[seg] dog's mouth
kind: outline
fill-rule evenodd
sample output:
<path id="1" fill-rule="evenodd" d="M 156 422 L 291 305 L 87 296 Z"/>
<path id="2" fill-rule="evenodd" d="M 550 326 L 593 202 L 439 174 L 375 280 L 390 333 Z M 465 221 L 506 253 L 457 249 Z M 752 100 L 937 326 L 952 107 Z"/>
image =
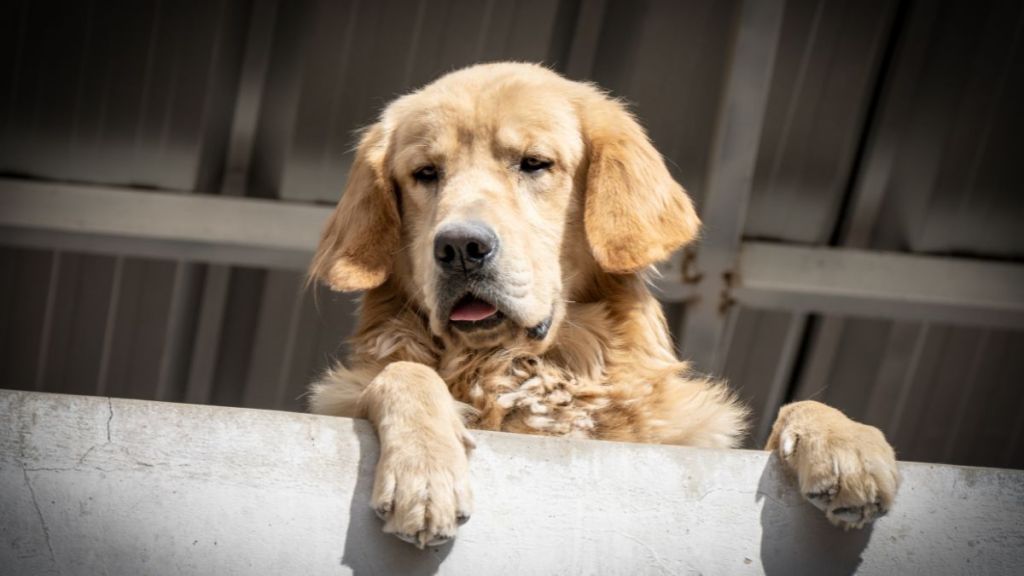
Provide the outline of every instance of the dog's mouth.
<path id="1" fill-rule="evenodd" d="M 449 321 L 454 328 L 463 331 L 469 331 L 494 327 L 500 324 L 505 320 L 505 316 L 495 305 L 472 294 L 468 294 L 463 297 L 453 306 L 449 315 Z"/>

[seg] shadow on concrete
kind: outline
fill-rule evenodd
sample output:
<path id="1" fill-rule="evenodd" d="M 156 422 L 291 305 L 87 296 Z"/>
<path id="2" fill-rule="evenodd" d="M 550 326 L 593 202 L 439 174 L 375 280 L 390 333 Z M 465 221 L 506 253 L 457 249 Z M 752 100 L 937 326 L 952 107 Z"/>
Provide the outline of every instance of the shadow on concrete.
<path id="1" fill-rule="evenodd" d="M 784 468 L 777 455 L 772 453 L 760 477 L 756 500 L 765 500 L 761 515 L 762 536 L 761 545 L 761 562 L 767 575 L 823 574 L 851 574 L 856 572 L 862 561 L 862 555 L 870 540 L 872 532 L 871 524 L 860 530 L 846 530 L 830 525 L 825 515 L 802 497 L 794 479 Z"/>
<path id="2" fill-rule="evenodd" d="M 415 576 L 428 576 L 436 574 L 454 545 L 454 540 L 439 547 L 429 547 L 421 550 L 391 535 L 382 532 L 382 522 L 371 509 L 370 502 L 375 468 L 379 455 L 379 445 L 371 424 L 363 419 L 354 422 L 360 446 L 359 468 L 357 480 L 350 505 L 349 518 L 341 564 L 351 569 L 356 576 L 376 574 L 399 574 Z"/>

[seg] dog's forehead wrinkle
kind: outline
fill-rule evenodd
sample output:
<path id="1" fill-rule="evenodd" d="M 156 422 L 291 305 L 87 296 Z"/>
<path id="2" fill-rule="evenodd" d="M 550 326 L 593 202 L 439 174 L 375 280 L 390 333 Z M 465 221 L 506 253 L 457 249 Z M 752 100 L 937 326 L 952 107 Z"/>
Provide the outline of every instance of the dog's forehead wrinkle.
<path id="1" fill-rule="evenodd" d="M 514 72 L 506 73 L 496 71 L 495 77 L 479 80 L 470 88 L 455 74 L 396 101 L 385 114 L 391 124 L 407 135 L 410 142 L 424 137 L 430 140 L 449 139 L 453 146 L 470 146 L 483 136 L 506 147 L 524 148 L 540 135 L 549 135 L 559 141 L 568 137 L 572 140 L 579 138 L 579 122 L 574 103 L 565 91 L 565 81 L 553 73 L 529 80 Z"/>

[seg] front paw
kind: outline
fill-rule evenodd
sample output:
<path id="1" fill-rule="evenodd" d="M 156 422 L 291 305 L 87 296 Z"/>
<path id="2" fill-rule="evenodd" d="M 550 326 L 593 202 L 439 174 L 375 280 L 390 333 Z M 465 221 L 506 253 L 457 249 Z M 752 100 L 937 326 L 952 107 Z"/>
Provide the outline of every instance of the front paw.
<path id="1" fill-rule="evenodd" d="M 877 428 L 854 422 L 839 411 L 818 402 L 806 401 L 783 406 L 775 423 L 766 448 L 777 451 L 788 467 L 796 473 L 800 490 L 809 501 L 824 512 L 832 524 L 846 528 L 859 528 L 888 512 L 894 500 L 900 481 L 894 451 Z"/>
<path id="2" fill-rule="evenodd" d="M 392 431 L 382 438 L 382 453 L 378 462 L 371 503 L 374 510 L 384 522 L 383 530 L 419 547 L 441 545 L 453 538 L 458 525 L 466 521 L 472 512 L 473 500 L 469 479 L 467 452 L 473 448 L 472 439 L 459 422 L 455 433 L 430 431 L 426 434 L 412 430 L 405 432 Z"/>

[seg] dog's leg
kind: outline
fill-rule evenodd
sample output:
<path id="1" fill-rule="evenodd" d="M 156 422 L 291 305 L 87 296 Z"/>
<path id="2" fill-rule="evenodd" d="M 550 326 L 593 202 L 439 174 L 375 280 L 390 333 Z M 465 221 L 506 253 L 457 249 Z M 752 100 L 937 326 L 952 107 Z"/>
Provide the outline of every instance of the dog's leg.
<path id="1" fill-rule="evenodd" d="M 378 433 L 381 451 L 377 466 L 371 505 L 384 522 L 384 531 L 419 546 L 438 545 L 454 537 L 457 525 L 469 517 L 472 510 L 472 496 L 468 473 L 468 453 L 474 446 L 445 384 L 433 369 L 414 362 L 396 362 L 389 365 L 374 378 L 362 393 L 361 404 Z"/>
<path id="2" fill-rule="evenodd" d="M 834 525 L 859 528 L 886 513 L 892 505 L 900 480 L 894 452 L 879 429 L 853 421 L 838 410 L 815 401 L 801 401 L 782 407 L 765 449 L 777 451 L 782 460 L 796 475 L 801 492 L 814 505 L 825 512 L 827 517 Z"/>

